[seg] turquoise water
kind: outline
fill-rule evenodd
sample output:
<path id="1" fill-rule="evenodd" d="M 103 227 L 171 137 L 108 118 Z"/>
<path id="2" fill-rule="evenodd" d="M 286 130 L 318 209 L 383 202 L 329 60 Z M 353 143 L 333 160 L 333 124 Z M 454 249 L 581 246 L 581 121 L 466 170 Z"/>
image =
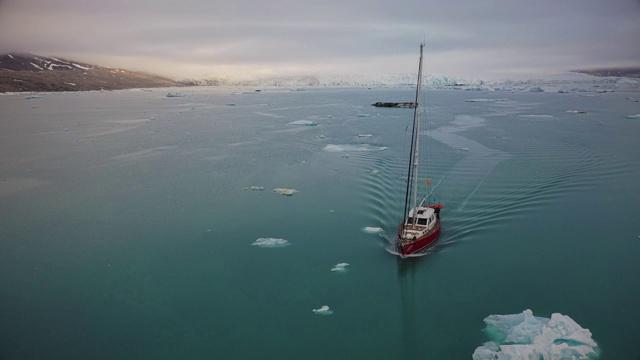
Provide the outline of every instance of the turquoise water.
<path id="1" fill-rule="evenodd" d="M 474 349 L 486 341 L 483 319 L 492 314 L 513 314 L 530 308 L 538 317 L 560 312 L 591 331 L 605 359 L 628 359 L 640 357 L 640 260 L 640 165 L 640 121 L 625 116 L 640 113 L 640 105 L 626 98 L 638 94 L 608 93 L 594 98 L 574 94 L 447 91 L 427 91 L 429 127 L 422 136 L 430 143 L 430 179 L 435 197 L 447 205 L 442 213 L 443 229 L 438 245 L 427 255 L 403 260 L 387 251 L 402 212 L 410 109 L 372 108 L 375 101 L 410 101 L 412 89 L 310 89 L 303 91 L 268 90 L 244 94 L 242 89 L 184 88 L 185 97 L 167 98 L 163 90 L 47 94 L 29 101 L 19 94 L 0 97 L 0 359 L 331 359 L 470 359 Z M 259 238 L 285 239 L 287 246 L 268 248 L 251 245 Z M 323 317 L 311 311 L 327 304 L 334 313 Z M 272 192 L 276 187 L 297 189 L 292 197 Z M 330 271 L 334 264 L 349 263 L 346 272 Z M 288 125 L 297 120 L 314 121 L 318 126 Z M 381 227 L 381 235 L 364 232 L 362 227 Z M 253 185 L 265 190 L 246 190 Z"/>

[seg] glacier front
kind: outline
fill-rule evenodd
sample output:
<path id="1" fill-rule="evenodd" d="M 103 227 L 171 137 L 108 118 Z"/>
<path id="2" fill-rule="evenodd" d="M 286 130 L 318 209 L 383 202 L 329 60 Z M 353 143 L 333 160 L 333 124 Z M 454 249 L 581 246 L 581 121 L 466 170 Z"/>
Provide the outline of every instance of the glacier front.
<path id="1" fill-rule="evenodd" d="M 585 359 L 596 359 L 599 355 L 599 351 L 590 331 L 583 328 L 568 316 L 557 313 L 552 314 L 551 318 L 538 317 L 534 316 L 531 310 L 528 309 L 519 314 L 499 315 L 490 315 L 484 319 L 486 326 L 485 331 L 492 340 L 477 348 L 471 357 L 475 360 L 493 359 L 498 360 L 533 359 L 554 360 Z"/>

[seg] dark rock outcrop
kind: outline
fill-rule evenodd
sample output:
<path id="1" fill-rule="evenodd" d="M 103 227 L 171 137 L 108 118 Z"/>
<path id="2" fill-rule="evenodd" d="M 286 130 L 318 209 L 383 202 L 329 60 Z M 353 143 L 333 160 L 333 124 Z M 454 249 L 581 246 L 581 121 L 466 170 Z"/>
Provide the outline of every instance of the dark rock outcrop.
<path id="1" fill-rule="evenodd" d="M 415 102 L 377 102 L 373 104 L 372 105 L 372 106 L 379 107 L 383 107 L 402 108 L 415 108 L 416 105 Z"/>

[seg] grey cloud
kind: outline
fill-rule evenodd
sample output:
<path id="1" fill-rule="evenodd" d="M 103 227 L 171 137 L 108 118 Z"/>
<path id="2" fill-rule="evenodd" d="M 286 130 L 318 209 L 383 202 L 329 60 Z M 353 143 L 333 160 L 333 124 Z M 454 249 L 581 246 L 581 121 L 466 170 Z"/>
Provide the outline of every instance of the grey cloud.
<path id="1" fill-rule="evenodd" d="M 428 57 L 435 73 L 450 71 L 481 76 L 509 69 L 536 69 L 550 71 L 602 64 L 638 65 L 640 50 L 636 43 L 640 35 L 640 2 L 633 0 L 501 1 L 497 0 L 475 1 L 469 0 L 439 1 L 409 0 L 392 3 L 385 0 L 313 1 L 282 0 L 269 2 L 184 0 L 180 2 L 161 0 L 115 0 L 107 2 L 75 0 L 0 0 L 0 52 L 28 51 L 45 55 L 70 55 L 113 62 L 134 58 L 141 62 L 165 64 L 168 72 L 180 64 L 189 64 L 204 70 L 209 65 L 270 67 L 284 71 L 292 67 L 309 71 L 354 71 L 360 70 L 398 72 L 412 62 L 419 41 L 426 39 Z"/>

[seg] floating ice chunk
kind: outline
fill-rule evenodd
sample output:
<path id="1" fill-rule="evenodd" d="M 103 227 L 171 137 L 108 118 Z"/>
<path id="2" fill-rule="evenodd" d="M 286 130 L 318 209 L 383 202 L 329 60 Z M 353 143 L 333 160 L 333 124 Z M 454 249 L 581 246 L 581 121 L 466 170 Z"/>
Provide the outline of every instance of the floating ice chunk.
<path id="1" fill-rule="evenodd" d="M 598 355 L 597 343 L 591 338 L 591 333 L 588 329 L 584 329 L 569 317 L 558 313 L 552 314 L 551 318 L 535 317 L 530 309 L 520 314 L 500 315 L 491 315 L 484 319 L 486 326 L 485 331 L 490 336 L 492 341 L 486 343 L 475 350 L 472 357 L 474 360 L 497 359 L 503 360 L 522 359 L 567 360 L 572 359 L 588 359 Z"/>
<path id="2" fill-rule="evenodd" d="M 355 116 L 363 118 L 366 117 L 371 117 L 371 115 L 369 114 L 363 113 L 359 113 L 361 114 L 358 114 Z"/>
<path id="3" fill-rule="evenodd" d="M 637 114 L 633 115 L 629 115 L 625 117 L 628 119 L 640 119 L 640 114 Z"/>
<path id="4" fill-rule="evenodd" d="M 307 120 L 298 120 L 290 122 L 289 121 L 288 125 L 307 126 L 316 126 L 318 125 L 316 122 Z"/>
<path id="5" fill-rule="evenodd" d="M 295 189 L 281 188 L 275 188 L 277 189 L 273 189 L 273 191 L 286 196 L 292 196 L 294 193 L 299 192 Z"/>
<path id="6" fill-rule="evenodd" d="M 31 99 L 39 99 L 42 97 L 38 95 L 29 95 L 31 96 L 27 96 L 24 98 L 28 100 Z"/>
<path id="7" fill-rule="evenodd" d="M 533 87 L 528 90 L 530 92 L 544 92 L 544 91 L 541 87 L 537 86 L 535 87 Z"/>
<path id="8" fill-rule="evenodd" d="M 324 304 L 321 308 L 317 309 L 313 309 L 313 311 L 315 314 L 322 315 L 330 315 L 334 313 L 332 312 L 334 311 L 330 310 L 329 306 L 325 305 Z"/>
<path id="9" fill-rule="evenodd" d="M 376 169 L 371 169 L 373 170 L 364 170 L 367 172 L 371 174 L 379 174 L 380 172 L 380 171 Z"/>
<path id="10" fill-rule="evenodd" d="M 371 134 L 359 134 L 358 137 L 373 137 L 373 135 Z"/>
<path id="11" fill-rule="evenodd" d="M 271 248 L 282 247 L 290 245 L 290 243 L 286 240 L 278 238 L 260 238 L 250 245 L 268 248 Z"/>
<path id="12" fill-rule="evenodd" d="M 389 148 L 385 146 L 379 146 L 367 144 L 327 144 L 323 149 L 324 151 L 331 152 L 343 152 L 347 151 L 352 152 L 377 151 L 381 151 Z"/>
<path id="13" fill-rule="evenodd" d="M 186 95 L 181 93 L 173 93 L 169 92 L 166 96 L 167 97 L 186 97 Z"/>
<path id="14" fill-rule="evenodd" d="M 64 128 L 63 131 L 67 132 L 70 130 L 68 128 Z"/>
<path id="15" fill-rule="evenodd" d="M 508 101 L 508 99 L 501 98 L 499 99 L 490 99 L 482 98 L 478 98 L 476 99 L 468 99 L 464 101 L 467 102 L 497 102 Z"/>
<path id="16" fill-rule="evenodd" d="M 519 117 L 524 118 L 552 118 L 555 116 L 551 115 L 544 115 L 533 114 L 529 115 L 518 115 Z"/>
<path id="17" fill-rule="evenodd" d="M 565 112 L 570 113 L 580 114 L 584 114 L 587 112 L 583 110 L 568 110 Z"/>
<path id="18" fill-rule="evenodd" d="M 264 187 L 260 186 L 252 186 L 248 187 L 245 187 L 244 190 L 247 190 L 260 191 L 264 190 Z"/>
<path id="19" fill-rule="evenodd" d="M 464 151 L 469 151 L 469 148 L 459 148 L 459 150 Z"/>
<path id="20" fill-rule="evenodd" d="M 364 232 L 374 234 L 378 234 L 384 231 L 382 228 L 378 227 L 363 227 L 362 230 Z"/>
<path id="21" fill-rule="evenodd" d="M 346 267 L 350 264 L 346 263 L 338 263 L 340 264 L 336 264 L 331 270 L 333 272 L 345 272 L 347 271 Z"/>

